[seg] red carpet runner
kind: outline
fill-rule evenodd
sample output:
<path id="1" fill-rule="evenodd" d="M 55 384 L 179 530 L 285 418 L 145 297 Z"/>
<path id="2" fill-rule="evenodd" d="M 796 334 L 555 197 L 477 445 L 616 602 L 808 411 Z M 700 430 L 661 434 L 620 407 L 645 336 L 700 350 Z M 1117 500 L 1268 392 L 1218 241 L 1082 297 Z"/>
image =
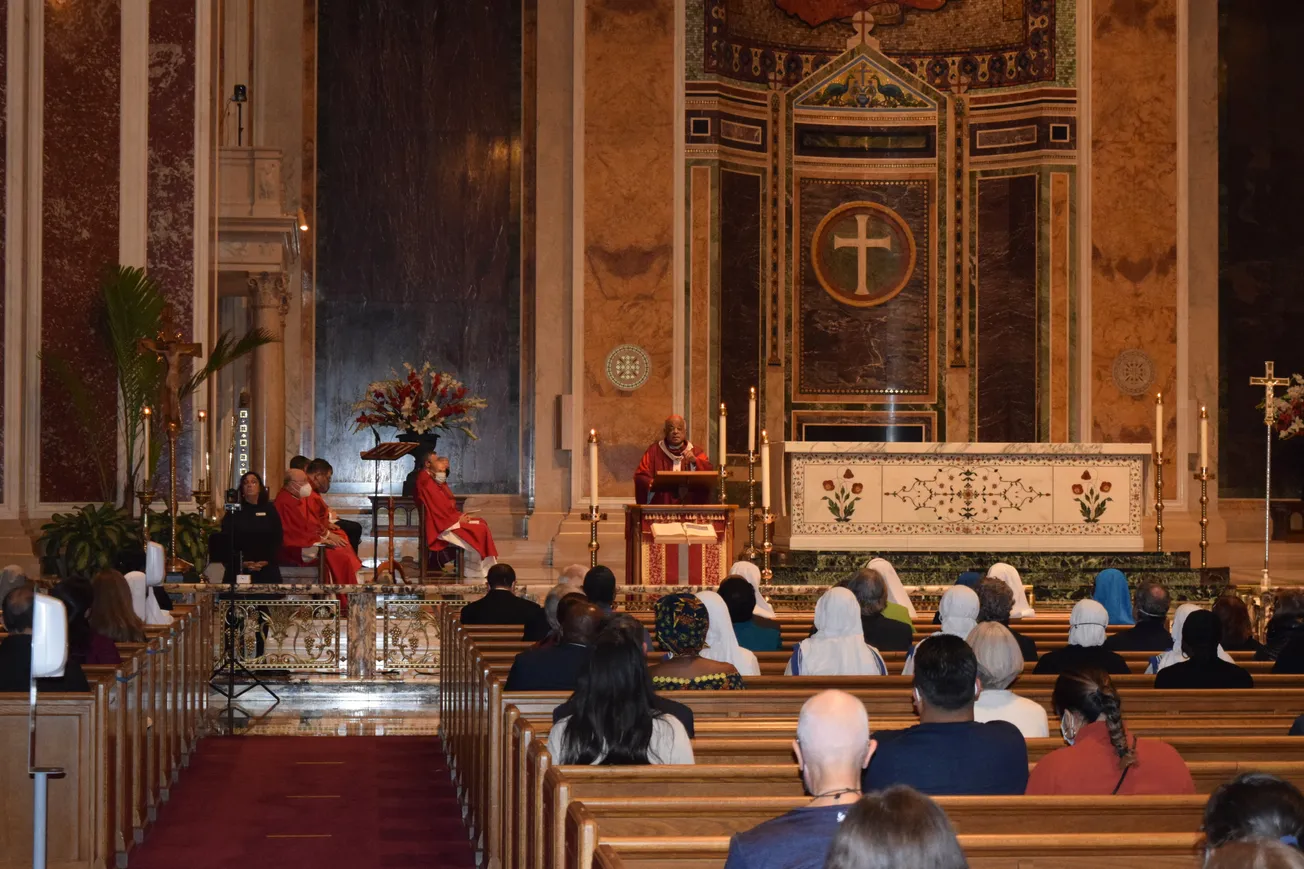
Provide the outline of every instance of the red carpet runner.
<path id="1" fill-rule="evenodd" d="M 273 869 L 299 866 L 328 869 L 470 869 L 475 862 L 438 740 L 432 737 L 207 737 L 206 738 L 142 844 L 130 854 L 130 869 Z"/>

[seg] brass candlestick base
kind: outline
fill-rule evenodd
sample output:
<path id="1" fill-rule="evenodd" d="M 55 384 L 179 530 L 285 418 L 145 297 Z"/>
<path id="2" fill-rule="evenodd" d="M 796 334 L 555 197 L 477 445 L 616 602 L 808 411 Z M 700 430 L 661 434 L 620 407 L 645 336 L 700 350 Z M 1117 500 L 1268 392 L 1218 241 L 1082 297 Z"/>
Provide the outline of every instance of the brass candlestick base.
<path id="1" fill-rule="evenodd" d="M 1200 518 L 1199 522 L 1200 528 L 1200 566 L 1205 569 L 1208 565 L 1208 540 L 1207 536 L 1209 499 L 1208 494 L 1208 481 L 1215 479 L 1215 475 L 1210 474 L 1207 467 L 1202 467 L 1193 476 L 1200 481 Z"/>
<path id="2" fill-rule="evenodd" d="M 722 458 L 722 463 L 719 469 L 719 475 L 720 479 L 719 486 L 719 503 L 723 505 L 727 503 L 726 498 L 726 489 L 729 472 Z"/>
<path id="3" fill-rule="evenodd" d="M 757 521 L 756 517 L 755 486 L 755 475 L 756 453 L 753 449 L 749 449 L 748 454 L 748 542 L 741 552 L 741 556 L 748 561 L 755 561 L 757 556 L 760 552 L 756 546 L 756 529 Z"/>
<path id="4" fill-rule="evenodd" d="M 1161 453 L 1154 453 L 1156 471 L 1155 476 L 1156 546 L 1158 552 L 1163 552 L 1163 514 L 1164 510 L 1163 495 L 1163 457 Z"/>
<path id="5" fill-rule="evenodd" d="M 136 496 L 139 501 L 141 509 L 141 516 L 143 539 L 147 545 L 150 541 L 149 523 L 150 507 L 154 498 L 154 493 L 150 485 L 150 481 L 146 480 L 142 482 L 142 488 L 136 491 Z"/>
<path id="6" fill-rule="evenodd" d="M 588 513 L 588 520 L 591 526 L 591 530 L 590 541 L 588 545 L 590 553 L 590 567 L 597 566 L 598 562 L 597 558 L 600 547 L 598 540 L 598 523 L 607 519 L 607 514 L 599 512 L 597 505 L 592 504 Z"/>
<path id="7" fill-rule="evenodd" d="M 202 488 L 197 488 L 192 491 L 192 496 L 196 503 L 197 507 L 197 512 L 202 515 L 208 515 L 208 506 L 211 494 L 210 487 L 205 484 Z"/>
<path id="8" fill-rule="evenodd" d="M 177 442 L 180 432 L 180 424 L 172 421 L 167 423 L 169 478 L 170 483 L 168 495 L 168 511 L 170 523 L 170 537 L 168 550 L 167 573 L 182 574 L 193 565 L 178 556 L 176 552 L 178 506 L 177 459 Z"/>
<path id="9" fill-rule="evenodd" d="M 771 562 L 773 529 L 774 515 L 769 508 L 763 508 L 762 527 L 762 564 L 761 577 L 763 582 L 769 582 L 772 578 Z"/>

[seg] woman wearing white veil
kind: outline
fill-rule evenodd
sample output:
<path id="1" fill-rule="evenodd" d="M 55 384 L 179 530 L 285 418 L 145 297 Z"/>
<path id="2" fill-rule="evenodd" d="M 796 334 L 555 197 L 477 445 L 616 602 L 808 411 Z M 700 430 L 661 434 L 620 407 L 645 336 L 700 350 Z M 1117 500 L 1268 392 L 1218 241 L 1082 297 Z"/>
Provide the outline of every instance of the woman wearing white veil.
<path id="1" fill-rule="evenodd" d="M 875 648 L 863 640 L 860 604 L 849 589 L 835 587 L 824 593 L 817 603 L 814 616 L 815 634 L 801 642 L 793 654 L 785 671 L 785 675 L 852 676 L 887 676 L 888 672 L 882 657 Z"/>
<path id="2" fill-rule="evenodd" d="M 918 615 L 907 591 L 890 562 L 880 557 L 876 557 L 868 561 L 867 568 L 874 570 L 882 576 L 887 586 L 889 600 L 907 609 L 912 621 Z"/>
<path id="3" fill-rule="evenodd" d="M 709 620 L 705 646 L 700 653 L 700 657 L 710 660 L 732 664 L 741 676 L 760 676 L 759 664 L 755 654 L 739 645 L 736 638 L 727 606 L 719 594 L 713 591 L 700 591 L 695 595 L 707 608 Z"/>
<path id="4" fill-rule="evenodd" d="M 756 592 L 756 604 L 752 615 L 777 621 L 777 616 L 771 605 L 762 595 L 760 585 L 761 576 L 760 567 L 749 561 L 737 561 L 730 568 L 729 575 L 739 576 L 745 579 L 752 585 Z"/>
<path id="5" fill-rule="evenodd" d="M 990 567 L 986 575 L 990 577 L 998 578 L 1007 584 L 1014 596 L 1014 602 L 1010 615 L 1011 619 L 1029 618 L 1035 615 L 1035 611 L 1029 604 L 1021 578 L 1016 568 L 1006 563 L 998 562 Z"/>
<path id="6" fill-rule="evenodd" d="M 946 591 L 939 602 L 940 628 L 938 632 L 926 636 L 918 642 L 908 655 L 901 675 L 908 676 L 913 675 L 914 670 L 913 659 L 920 645 L 936 634 L 947 634 L 966 639 L 976 625 L 980 606 L 977 593 L 967 586 L 955 585 Z"/>

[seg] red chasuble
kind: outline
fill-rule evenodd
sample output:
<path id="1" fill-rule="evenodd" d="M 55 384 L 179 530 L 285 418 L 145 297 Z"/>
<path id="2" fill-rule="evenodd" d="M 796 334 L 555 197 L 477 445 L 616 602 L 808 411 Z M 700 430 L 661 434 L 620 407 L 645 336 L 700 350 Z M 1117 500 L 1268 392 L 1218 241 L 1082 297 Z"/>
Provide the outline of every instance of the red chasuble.
<path id="1" fill-rule="evenodd" d="M 278 559 L 283 564 L 298 566 L 308 566 L 316 563 L 315 559 L 304 560 L 302 549 L 315 546 L 322 538 L 322 529 L 310 514 L 307 501 L 296 498 L 283 488 L 276 496 L 274 503 L 282 524 L 282 544 Z M 360 561 L 349 545 L 325 549 L 329 579 L 335 584 L 356 584 L 356 575 L 361 566 Z"/>
<path id="2" fill-rule="evenodd" d="M 672 492 L 653 493 L 649 502 L 649 492 L 655 471 L 675 471 L 673 457 L 668 452 L 662 440 L 651 445 L 645 452 L 634 476 L 637 504 L 670 505 L 678 504 L 678 500 Z M 682 451 L 679 471 L 709 471 L 716 470 L 704 453 L 693 446 L 691 442 L 687 442 Z M 712 503 L 710 492 L 690 492 L 687 503 Z"/>
<path id="3" fill-rule="evenodd" d="M 498 556 L 487 522 L 475 517 L 463 517 L 457 510 L 455 498 L 447 484 L 438 482 L 425 470 L 416 475 L 416 498 L 423 508 L 426 540 L 430 551 L 439 551 L 451 545 L 439 536 L 455 525 L 459 526 L 451 532 L 484 559 Z"/>
<path id="4" fill-rule="evenodd" d="M 329 533 L 340 543 L 352 550 L 348 537 L 331 524 L 329 507 L 318 492 L 313 491 L 306 501 L 308 516 L 318 527 L 323 533 Z"/>

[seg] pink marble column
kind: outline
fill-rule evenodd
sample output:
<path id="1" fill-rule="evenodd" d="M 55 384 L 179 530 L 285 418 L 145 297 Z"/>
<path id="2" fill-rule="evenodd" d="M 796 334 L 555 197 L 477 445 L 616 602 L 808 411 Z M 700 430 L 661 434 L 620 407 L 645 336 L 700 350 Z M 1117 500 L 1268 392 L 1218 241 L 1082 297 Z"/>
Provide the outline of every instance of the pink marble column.
<path id="1" fill-rule="evenodd" d="M 149 77 L 148 252 L 148 271 L 160 284 L 173 309 L 178 327 L 189 335 L 195 298 L 194 273 L 195 141 L 195 0 L 150 0 L 149 42 L 150 73 Z"/>
<path id="2" fill-rule="evenodd" d="M 118 262 L 120 51 L 121 8 L 119 0 L 63 0 L 44 4 L 44 143 L 42 188 L 41 319 L 40 351 L 64 357 L 88 381 L 91 425 L 101 431 L 116 417 L 116 382 L 108 350 L 96 336 L 102 270 Z M 103 497 L 100 469 L 111 484 L 116 477 L 116 440 L 112 437 L 86 437 L 67 394 L 47 365 L 42 367 L 40 390 L 40 500 L 44 502 L 83 502 Z"/>
<path id="3" fill-rule="evenodd" d="M 285 273 L 249 274 L 248 287 L 253 327 L 265 330 L 275 338 L 275 342 L 256 348 L 252 361 L 252 398 L 254 425 L 253 451 L 251 468 L 262 474 L 265 482 L 274 489 L 280 486 L 287 462 L 285 431 L 285 373 L 284 340 L 289 302 Z"/>

